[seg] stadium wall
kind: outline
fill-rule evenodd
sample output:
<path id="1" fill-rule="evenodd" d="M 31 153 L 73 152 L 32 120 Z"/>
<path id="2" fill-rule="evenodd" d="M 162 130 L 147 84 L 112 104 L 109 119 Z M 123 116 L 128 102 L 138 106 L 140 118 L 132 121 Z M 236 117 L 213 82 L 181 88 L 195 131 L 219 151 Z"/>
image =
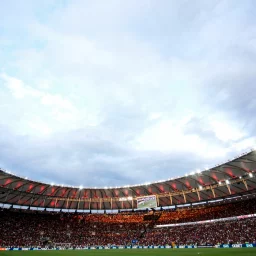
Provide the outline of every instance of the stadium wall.
<path id="1" fill-rule="evenodd" d="M 194 245 L 187 245 L 173 246 L 175 247 L 169 246 L 159 246 L 155 245 L 147 246 L 118 246 L 106 247 L 102 246 L 92 247 L 74 248 L 70 248 L 66 250 L 91 250 L 118 249 L 173 249 L 171 248 L 180 249 L 186 249 L 207 248 L 251 248 L 256 247 L 256 244 L 251 244 L 247 243 L 249 244 L 231 244 L 211 245 L 198 246 Z M 57 248 L 52 249 L 42 248 L 0 248 L 0 251 L 23 251 L 50 250 L 65 250 L 67 249 Z"/>

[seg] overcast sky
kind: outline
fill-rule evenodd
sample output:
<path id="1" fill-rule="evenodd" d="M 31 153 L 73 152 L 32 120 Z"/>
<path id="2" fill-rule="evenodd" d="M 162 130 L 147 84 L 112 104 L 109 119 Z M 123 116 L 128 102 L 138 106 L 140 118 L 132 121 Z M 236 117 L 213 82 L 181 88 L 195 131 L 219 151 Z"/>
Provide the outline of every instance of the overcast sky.
<path id="1" fill-rule="evenodd" d="M 31 179 L 62 184 L 90 186 L 112 186 L 141 183 L 181 176 L 188 172 L 206 168 L 235 156 L 255 146 L 256 117 L 256 16 L 255 1 L 173 0 L 88 1 L 50 0 L 39 1 L 29 0 L 21 1 L 5 0 L 1 2 L 0 17 L 0 167 Z"/>

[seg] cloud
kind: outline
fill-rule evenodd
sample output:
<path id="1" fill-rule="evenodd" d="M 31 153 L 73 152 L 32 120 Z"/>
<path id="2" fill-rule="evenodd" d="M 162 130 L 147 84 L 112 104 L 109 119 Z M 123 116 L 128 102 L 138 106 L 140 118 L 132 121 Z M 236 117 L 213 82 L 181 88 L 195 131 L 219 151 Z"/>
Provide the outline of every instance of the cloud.
<path id="1" fill-rule="evenodd" d="M 99 133 L 95 133 L 95 131 L 82 130 L 47 137 L 48 139 L 33 138 L 25 136 L 15 136 L 4 130 L 5 134 L 8 135 L 6 139 L 2 138 L 0 142 L 1 147 L 0 151 L 1 155 L 0 160 L 2 167 L 8 167 L 15 173 L 37 180 L 43 180 L 47 182 L 54 182 L 60 184 L 73 184 L 79 186 L 82 182 L 82 185 L 91 187 L 98 186 L 111 186 L 142 183 L 149 181 L 167 178 L 168 172 L 173 177 L 175 172 L 186 172 L 188 165 L 195 168 L 199 161 L 196 157 L 180 162 L 176 162 L 176 159 L 183 157 L 181 153 L 171 155 L 154 151 L 146 153 L 147 152 L 134 151 L 131 146 L 112 141 L 108 141 L 99 137 Z M 145 172 L 145 167 L 147 170 L 147 175 Z M 1 132 L 4 132 L 2 127 Z"/>
<path id="2" fill-rule="evenodd" d="M 20 80 L 16 78 L 7 76 L 6 74 L 1 74 L 1 78 L 5 81 L 8 88 L 11 92 L 14 97 L 20 99 L 24 98 L 26 96 L 36 97 L 40 97 L 41 95 L 42 94 L 38 91 L 30 87 L 25 87 L 23 82 Z"/>
<path id="3" fill-rule="evenodd" d="M 27 85 L 21 80 L 7 75 L 3 73 L 1 77 L 4 82 L 4 84 L 9 90 L 12 96 L 19 101 L 15 103 L 14 109 L 17 105 L 21 105 L 24 109 L 24 114 L 28 120 L 26 120 L 27 126 L 35 130 L 40 134 L 49 134 L 52 130 L 47 123 L 47 121 L 68 122 L 77 122 L 79 118 L 79 112 L 72 102 L 68 99 L 59 94 L 50 93 L 42 90 L 36 89 L 32 87 Z M 38 107 L 38 112 L 31 111 L 31 104 Z M 44 122 L 42 118 L 46 120 Z M 46 118 L 43 117 L 46 116 Z"/>
<path id="4" fill-rule="evenodd" d="M 70 101 L 66 99 L 65 99 L 60 95 L 56 95 L 44 92 L 33 88 L 29 86 L 24 85 L 23 81 L 13 77 L 11 77 L 5 74 L 2 74 L 1 77 L 5 82 L 7 87 L 8 87 L 14 97 L 21 99 L 27 97 L 38 98 L 43 105 L 54 106 L 64 109 L 73 109 L 74 107 Z"/>
<path id="5" fill-rule="evenodd" d="M 84 1 L 45 2 L 42 6 L 30 1 L 13 8 L 7 3 L 1 8 L 0 13 L 5 22 L 0 25 L 5 28 L 0 41 L 0 62 L 2 75 L 0 79 L 1 114 L 0 127 L 6 136 L 1 139 L 0 166 L 35 179 L 88 186 L 116 185 L 156 180 L 176 176 L 223 161 L 255 145 L 255 122 L 253 118 L 256 109 L 254 84 L 256 55 L 255 51 L 256 25 L 252 2 L 217 1 L 161 1 L 130 1 L 121 4 L 117 1 L 110 1 L 106 4 Z"/>

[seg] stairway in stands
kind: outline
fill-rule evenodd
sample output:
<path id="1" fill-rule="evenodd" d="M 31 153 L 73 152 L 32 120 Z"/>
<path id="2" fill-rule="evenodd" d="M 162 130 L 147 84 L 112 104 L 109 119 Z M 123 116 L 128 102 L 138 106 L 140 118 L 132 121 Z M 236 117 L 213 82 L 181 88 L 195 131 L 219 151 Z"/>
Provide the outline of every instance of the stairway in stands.
<path id="1" fill-rule="evenodd" d="M 161 216 L 162 212 L 158 212 L 152 211 L 154 212 L 146 215 L 144 215 L 144 221 L 151 221 L 145 225 L 143 230 L 141 230 L 141 234 L 139 238 L 143 238 L 147 232 L 153 229 L 156 224 L 156 223 Z"/>

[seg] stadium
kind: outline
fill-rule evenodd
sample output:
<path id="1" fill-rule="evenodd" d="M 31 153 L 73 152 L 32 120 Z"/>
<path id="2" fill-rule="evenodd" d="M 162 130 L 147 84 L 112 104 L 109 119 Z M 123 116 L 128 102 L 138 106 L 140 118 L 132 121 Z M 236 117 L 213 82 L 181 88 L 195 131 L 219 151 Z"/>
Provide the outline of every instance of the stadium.
<path id="1" fill-rule="evenodd" d="M 65 255 L 72 249 L 71 255 L 76 255 L 73 250 L 80 252 L 85 250 L 89 253 L 93 251 L 103 255 L 113 254 L 108 250 L 119 249 L 126 255 L 134 255 L 127 249 L 138 249 L 141 254 L 166 255 L 166 251 L 177 248 L 177 255 L 182 255 L 183 250 L 191 250 L 203 254 L 212 248 L 246 248 L 246 250 L 255 250 L 251 247 L 256 246 L 256 174 L 256 151 L 252 150 L 222 164 L 205 171 L 192 173 L 183 177 L 153 183 L 113 188 L 96 188 L 68 187 L 42 183 L 22 178 L 2 170 L 0 176 L 0 201 L 2 205 L 0 223 L 0 236 L 1 250 L 16 250 L 37 252 L 45 250 L 49 253 L 53 250 L 58 250 Z M 144 198 L 146 203 L 141 204 Z M 225 256 L 229 253 L 225 251 Z"/>
<path id="2" fill-rule="evenodd" d="M 256 256 L 256 250 L 256 111 L 256 15 L 255 0 L 112 0 L 108 1 L 80 0 L 7 0 L 1 1 L 0 18 L 0 256 L 86 256 L 144 256 L 191 256 L 195 255 L 220 256 Z"/>

